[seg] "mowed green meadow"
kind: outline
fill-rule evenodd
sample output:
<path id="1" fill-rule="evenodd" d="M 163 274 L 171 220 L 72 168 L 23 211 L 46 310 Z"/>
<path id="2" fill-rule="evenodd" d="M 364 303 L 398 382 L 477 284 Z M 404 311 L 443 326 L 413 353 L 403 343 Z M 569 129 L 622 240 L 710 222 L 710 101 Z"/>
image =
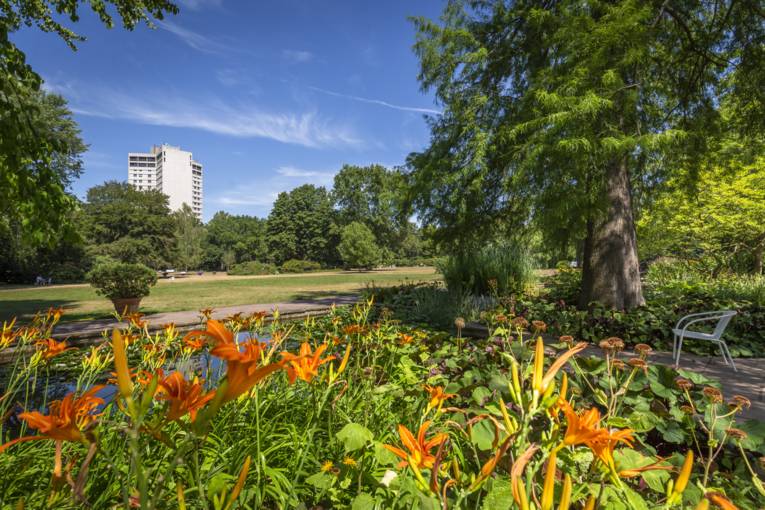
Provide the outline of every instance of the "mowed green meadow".
<path id="1" fill-rule="evenodd" d="M 196 276 L 171 280 L 162 278 L 152 290 L 150 295 L 142 300 L 141 311 L 146 314 L 174 311 L 195 310 L 237 305 L 286 302 L 356 294 L 369 285 L 384 286 L 396 285 L 406 282 L 423 282 L 441 278 L 432 267 L 412 267 L 359 272 L 355 271 L 329 271 L 317 273 L 276 275 L 272 276 L 228 276 L 224 274 Z M 6 320 L 16 317 L 22 319 L 31 317 L 35 312 L 53 307 L 64 307 L 65 313 L 62 320 L 87 320 L 106 317 L 114 312 L 110 301 L 96 294 L 93 288 L 86 284 L 71 285 L 56 285 L 47 287 L 19 286 L 0 288 L 0 320 Z"/>

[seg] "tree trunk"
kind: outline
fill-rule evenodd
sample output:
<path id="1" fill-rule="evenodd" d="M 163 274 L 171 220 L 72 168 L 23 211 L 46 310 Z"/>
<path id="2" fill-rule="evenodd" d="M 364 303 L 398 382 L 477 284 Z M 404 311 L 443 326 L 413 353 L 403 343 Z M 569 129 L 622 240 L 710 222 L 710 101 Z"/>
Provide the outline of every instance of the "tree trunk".
<path id="1" fill-rule="evenodd" d="M 630 179 L 626 157 L 614 162 L 606 169 L 606 180 L 607 214 L 603 220 L 588 221 L 584 252 L 584 260 L 580 306 L 585 307 L 595 300 L 610 308 L 621 309 L 630 309 L 644 304 L 640 278 L 635 227 L 632 209 Z"/>
<path id="2" fill-rule="evenodd" d="M 756 275 L 761 275 L 763 272 L 763 261 L 765 253 L 765 239 L 764 237 L 756 247 L 755 246 L 754 254 L 753 273 Z"/>

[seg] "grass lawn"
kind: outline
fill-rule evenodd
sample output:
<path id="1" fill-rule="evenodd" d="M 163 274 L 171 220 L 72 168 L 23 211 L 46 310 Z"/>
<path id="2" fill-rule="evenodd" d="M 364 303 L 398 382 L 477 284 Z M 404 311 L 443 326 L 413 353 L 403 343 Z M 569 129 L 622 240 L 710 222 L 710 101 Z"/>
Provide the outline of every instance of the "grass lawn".
<path id="1" fill-rule="evenodd" d="M 379 286 L 393 285 L 408 281 L 428 281 L 440 278 L 431 267 L 416 267 L 363 272 L 335 271 L 316 273 L 269 276 L 240 276 L 208 275 L 172 280 L 162 279 L 152 290 L 150 295 L 142 301 L 141 311 L 146 314 L 170 311 L 197 310 L 202 308 L 264 303 L 275 303 L 356 293 L 372 282 Z M 0 320 L 6 320 L 16 316 L 20 318 L 29 317 L 39 310 L 60 306 L 66 310 L 62 320 L 87 320 L 109 316 L 114 311 L 111 302 L 100 296 L 87 284 L 43 287 L 0 287 Z"/>

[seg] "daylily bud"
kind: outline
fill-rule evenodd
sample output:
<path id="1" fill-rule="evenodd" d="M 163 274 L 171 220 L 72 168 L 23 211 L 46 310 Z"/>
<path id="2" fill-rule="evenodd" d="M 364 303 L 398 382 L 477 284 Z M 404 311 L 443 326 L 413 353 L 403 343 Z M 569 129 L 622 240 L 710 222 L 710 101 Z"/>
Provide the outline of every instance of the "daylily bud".
<path id="1" fill-rule="evenodd" d="M 558 510 L 567 510 L 569 509 L 572 490 L 572 483 L 570 475 L 566 474 L 564 478 L 563 488 L 559 505 Z"/>
<path id="2" fill-rule="evenodd" d="M 114 362 L 119 392 L 122 397 L 127 399 L 132 397 L 132 383 L 129 372 L 125 343 L 120 331 L 114 328 L 112 338 L 112 344 L 114 355 Z"/>
<path id="3" fill-rule="evenodd" d="M 541 510 L 551 510 L 553 505 L 554 486 L 556 467 L 557 454 L 554 449 L 548 460 L 547 469 L 545 475 L 541 501 Z"/>

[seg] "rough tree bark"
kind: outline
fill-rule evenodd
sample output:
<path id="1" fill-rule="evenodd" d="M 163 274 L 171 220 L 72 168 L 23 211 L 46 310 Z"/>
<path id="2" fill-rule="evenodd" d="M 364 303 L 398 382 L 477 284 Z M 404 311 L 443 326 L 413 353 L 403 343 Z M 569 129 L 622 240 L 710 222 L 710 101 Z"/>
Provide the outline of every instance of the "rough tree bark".
<path id="1" fill-rule="evenodd" d="M 614 309 L 630 309 L 644 304 L 639 269 L 636 235 L 633 213 L 629 171 L 626 156 L 608 166 L 606 170 L 606 194 L 608 206 L 605 217 L 601 219 L 592 219 L 588 221 L 584 252 L 582 291 L 579 305 L 584 308 L 595 300 Z"/>
<path id="2" fill-rule="evenodd" d="M 763 261 L 765 253 L 765 237 L 763 237 L 755 248 L 754 253 L 753 272 L 755 275 L 759 275 L 763 273 Z"/>

